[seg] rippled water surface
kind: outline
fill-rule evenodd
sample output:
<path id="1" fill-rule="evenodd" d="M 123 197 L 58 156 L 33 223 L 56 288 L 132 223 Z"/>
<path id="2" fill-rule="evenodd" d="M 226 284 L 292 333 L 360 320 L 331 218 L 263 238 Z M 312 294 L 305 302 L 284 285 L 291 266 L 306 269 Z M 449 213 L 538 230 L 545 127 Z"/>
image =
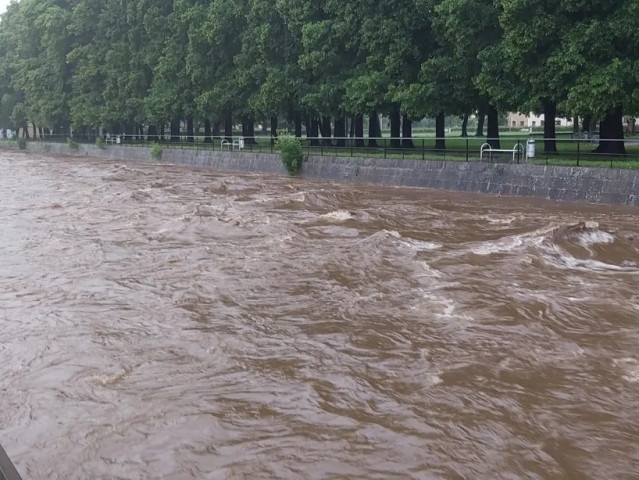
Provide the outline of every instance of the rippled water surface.
<path id="1" fill-rule="evenodd" d="M 639 475 L 639 211 L 417 190 L 335 184 L 274 177 L 222 174 L 210 170 L 2 153 L 0 161 L 0 441 L 26 479 L 242 479 L 636 479 Z"/>

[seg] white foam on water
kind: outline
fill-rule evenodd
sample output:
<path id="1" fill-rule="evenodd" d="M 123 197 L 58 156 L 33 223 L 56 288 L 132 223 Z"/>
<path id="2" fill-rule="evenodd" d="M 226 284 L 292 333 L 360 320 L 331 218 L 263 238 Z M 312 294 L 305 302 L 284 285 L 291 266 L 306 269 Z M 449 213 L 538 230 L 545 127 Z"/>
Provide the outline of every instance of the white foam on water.
<path id="1" fill-rule="evenodd" d="M 496 240 L 484 241 L 471 247 L 471 252 L 475 254 L 484 256 L 496 253 L 507 253 L 519 250 L 523 247 L 532 246 L 537 246 L 541 245 L 547 235 L 555 230 L 557 226 L 548 226 L 531 232 L 520 234 L 502 237 Z"/>
<path id="2" fill-rule="evenodd" d="M 411 239 L 407 239 L 403 241 L 402 240 L 401 244 L 417 251 L 429 251 L 436 250 L 442 248 L 441 244 L 434 242 L 423 241 Z"/>
<path id="3" fill-rule="evenodd" d="M 489 255 L 496 253 L 503 253 L 513 251 L 517 249 L 523 245 L 523 241 L 518 238 L 514 238 L 506 240 L 502 240 L 495 242 L 485 242 L 471 249 L 471 252 L 476 255 L 484 256 Z"/>
<path id="4" fill-rule="evenodd" d="M 491 224 L 496 225 L 511 225 L 515 219 L 515 217 L 502 217 L 504 218 L 489 216 L 491 215 L 483 215 L 479 217 Z"/>
<path id="5" fill-rule="evenodd" d="M 298 192 L 288 197 L 289 200 L 297 202 L 305 202 L 306 198 L 306 194 L 303 192 Z"/>
<path id="6" fill-rule="evenodd" d="M 639 383 L 639 362 L 636 358 L 625 357 L 627 358 L 615 359 L 613 361 L 613 365 L 618 368 L 622 371 L 622 378 L 630 383 Z"/>
<path id="7" fill-rule="evenodd" d="M 435 386 L 441 384 L 443 381 L 441 377 L 441 376 L 436 373 L 430 372 L 426 373 L 425 373 L 424 377 L 425 383 L 429 386 Z"/>
<path id="8" fill-rule="evenodd" d="M 636 267 L 632 266 L 625 266 L 606 263 L 598 260 L 590 259 L 579 259 L 570 254 L 556 245 L 554 245 L 550 248 L 547 248 L 545 254 L 540 258 L 547 264 L 562 269 L 568 269 L 584 271 L 595 271 L 604 272 L 608 271 L 634 273 L 639 273 Z"/>
<path id="9" fill-rule="evenodd" d="M 428 304 L 426 308 L 430 314 L 434 314 L 435 318 L 441 320 L 464 320 L 464 322 L 470 319 L 465 315 L 456 313 L 456 302 L 451 298 L 440 295 L 437 295 L 429 291 L 422 294 L 423 298 L 426 300 Z"/>
<path id="10" fill-rule="evenodd" d="M 424 272 L 423 274 L 419 273 L 418 277 L 422 277 L 441 278 L 442 276 L 442 272 L 432 267 L 425 261 L 418 261 L 417 264 L 421 266 L 423 268 Z"/>
<path id="11" fill-rule="evenodd" d="M 331 212 L 321 215 L 320 214 L 320 218 L 340 222 L 349 220 L 353 218 L 353 216 L 350 212 L 343 210 L 339 210 Z"/>
<path id="12" fill-rule="evenodd" d="M 588 231 L 581 232 L 578 237 L 578 243 L 585 247 L 589 247 L 593 245 L 604 244 L 610 244 L 614 243 L 615 239 L 614 235 L 604 231 L 600 230 L 586 230 Z"/>

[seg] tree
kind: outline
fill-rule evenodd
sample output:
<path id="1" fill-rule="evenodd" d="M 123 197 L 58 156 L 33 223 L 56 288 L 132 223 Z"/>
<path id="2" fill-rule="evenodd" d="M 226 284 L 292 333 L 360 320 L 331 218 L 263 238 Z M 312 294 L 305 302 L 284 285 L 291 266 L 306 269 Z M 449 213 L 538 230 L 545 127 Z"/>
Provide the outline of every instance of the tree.
<path id="1" fill-rule="evenodd" d="M 69 51 L 70 39 L 67 28 L 70 20 L 70 8 L 68 2 L 49 0 L 24 0 L 15 6 L 16 10 L 10 16 L 15 15 L 8 26 L 10 30 L 6 39 L 14 53 L 10 58 L 12 71 L 11 84 L 13 89 L 23 101 L 27 119 L 36 124 L 52 127 L 64 134 L 69 134 L 69 100 L 71 73 L 66 62 L 66 57 Z"/>
<path id="2" fill-rule="evenodd" d="M 451 113 L 461 114 L 468 113 L 469 108 L 477 109 L 482 117 L 487 113 L 488 125 L 488 142 L 495 148 L 499 148 L 498 107 L 505 107 L 507 103 L 503 97 L 496 96 L 492 90 L 494 65 L 499 65 L 498 60 L 492 56 L 491 52 L 500 41 L 502 33 L 499 25 L 497 8 L 492 0 L 440 0 L 435 7 L 435 22 L 438 40 L 442 46 L 439 56 L 430 67 L 430 72 L 443 68 L 449 73 L 442 74 L 450 79 L 446 82 L 441 77 L 436 86 L 440 89 L 447 87 L 449 103 L 456 106 Z M 484 69 L 488 67 L 491 74 L 486 75 Z M 445 87 L 447 82 L 457 84 Z"/>
<path id="3" fill-rule="evenodd" d="M 575 77 L 574 83 L 569 87 L 566 104 L 573 111 L 584 112 L 601 119 L 600 130 L 600 142 L 595 152 L 605 154 L 625 154 L 624 135 L 622 123 L 624 106 L 629 111 L 636 111 L 639 98 L 636 64 L 639 55 L 638 42 L 636 31 L 636 19 L 639 14 L 639 5 L 635 2 L 620 0 L 594 0 L 587 2 L 574 2 L 562 0 L 563 11 L 572 19 L 571 26 L 562 37 L 562 55 L 557 61 L 562 71 Z"/>
<path id="4" fill-rule="evenodd" d="M 517 78 L 520 88 L 511 88 L 511 103 L 517 106 L 520 111 L 544 111 L 544 140 L 546 153 L 556 152 L 555 129 L 555 120 L 558 105 L 565 100 L 569 86 L 574 82 L 574 74 L 563 69 L 562 34 L 571 27 L 572 19 L 563 9 L 562 2 L 548 2 L 544 0 L 500 0 L 501 11 L 500 16 L 500 24 L 504 33 L 501 42 L 502 61 L 509 72 Z"/>

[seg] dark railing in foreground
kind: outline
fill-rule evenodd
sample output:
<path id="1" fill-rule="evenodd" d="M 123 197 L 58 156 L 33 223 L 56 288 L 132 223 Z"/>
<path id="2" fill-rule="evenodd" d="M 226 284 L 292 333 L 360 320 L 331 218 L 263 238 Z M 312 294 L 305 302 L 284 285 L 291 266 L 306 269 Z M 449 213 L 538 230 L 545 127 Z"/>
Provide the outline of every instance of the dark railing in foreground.
<path id="1" fill-rule="evenodd" d="M 21 480 L 21 478 L 8 456 L 0 445 L 0 480 Z"/>
<path id="2" fill-rule="evenodd" d="M 483 137 L 449 137 L 441 139 L 430 137 L 406 139 L 385 137 L 379 138 L 321 138 L 300 137 L 305 155 L 360 157 L 454 161 L 480 161 L 481 146 L 491 141 Z M 639 138 L 620 140 L 606 140 L 610 145 L 617 146 L 622 142 L 626 153 L 600 153 L 595 150 L 599 144 L 600 139 L 584 138 L 558 137 L 554 140 L 556 151 L 550 152 L 545 149 L 545 140 L 540 137 L 523 137 L 504 135 L 499 139 L 500 151 L 485 151 L 481 160 L 487 162 L 620 168 L 639 168 Z M 161 138 L 130 135 L 101 136 L 104 148 L 121 145 L 142 146 L 159 143 L 165 148 L 264 153 L 277 153 L 277 145 L 271 136 L 242 137 L 238 135 L 230 138 L 222 137 L 186 136 L 182 134 L 176 142 L 167 136 Z M 72 139 L 62 136 L 49 135 L 34 141 L 95 144 L 98 138 L 94 135 L 75 135 Z M 529 140 L 534 140 L 534 156 L 529 155 Z"/>

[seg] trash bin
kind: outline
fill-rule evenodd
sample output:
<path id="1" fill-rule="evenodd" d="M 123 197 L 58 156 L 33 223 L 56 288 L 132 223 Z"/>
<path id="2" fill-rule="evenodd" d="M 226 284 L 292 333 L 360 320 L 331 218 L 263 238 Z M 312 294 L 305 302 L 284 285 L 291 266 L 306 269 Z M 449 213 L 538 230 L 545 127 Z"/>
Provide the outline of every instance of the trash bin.
<path id="1" fill-rule="evenodd" d="M 534 158 L 535 156 L 536 151 L 535 140 L 533 139 L 528 139 L 526 143 L 526 158 Z"/>

